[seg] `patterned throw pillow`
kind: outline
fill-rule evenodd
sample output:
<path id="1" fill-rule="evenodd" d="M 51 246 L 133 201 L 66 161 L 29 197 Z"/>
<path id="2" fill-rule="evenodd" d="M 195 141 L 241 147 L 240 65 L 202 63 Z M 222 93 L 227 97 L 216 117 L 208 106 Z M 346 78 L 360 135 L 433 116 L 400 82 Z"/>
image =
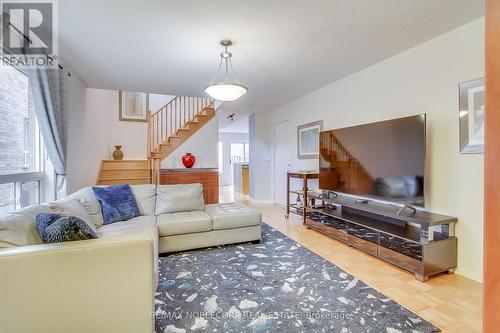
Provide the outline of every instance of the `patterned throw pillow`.
<path id="1" fill-rule="evenodd" d="M 94 187 L 92 188 L 97 199 L 100 204 L 103 216 L 104 225 L 131 219 L 140 215 L 140 212 L 134 196 L 129 185 L 127 184 L 121 184 L 119 185 L 115 185 L 103 187 Z"/>
<path id="2" fill-rule="evenodd" d="M 55 243 L 69 241 L 92 239 L 97 238 L 97 235 L 87 223 L 78 217 L 74 216 L 62 215 L 54 213 L 41 213 L 37 215 L 36 220 L 38 230 L 42 239 L 46 243 Z"/>

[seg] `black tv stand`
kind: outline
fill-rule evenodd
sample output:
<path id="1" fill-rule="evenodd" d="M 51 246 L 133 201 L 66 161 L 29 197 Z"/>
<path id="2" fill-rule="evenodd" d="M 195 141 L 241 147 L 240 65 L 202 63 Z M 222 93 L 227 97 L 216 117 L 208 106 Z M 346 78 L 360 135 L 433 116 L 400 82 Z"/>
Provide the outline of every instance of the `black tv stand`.
<path id="1" fill-rule="evenodd" d="M 398 214 L 401 206 L 370 201 L 359 202 L 356 198 L 340 195 L 334 198 L 325 197 L 321 194 L 310 194 L 317 201 L 321 201 L 320 205 L 304 208 L 304 226 L 313 229 L 409 271 L 415 274 L 415 278 L 422 282 L 427 281 L 429 276 L 443 272 L 451 272 L 457 266 L 457 239 L 454 235 L 454 226 L 457 221 L 456 218 L 432 213 L 421 210 L 412 211 L 408 208 Z"/>

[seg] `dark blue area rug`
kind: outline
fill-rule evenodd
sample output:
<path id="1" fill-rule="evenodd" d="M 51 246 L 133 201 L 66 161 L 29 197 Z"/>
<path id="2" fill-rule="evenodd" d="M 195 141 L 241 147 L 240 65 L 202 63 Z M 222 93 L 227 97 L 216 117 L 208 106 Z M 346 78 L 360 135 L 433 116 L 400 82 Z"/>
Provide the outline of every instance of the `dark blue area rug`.
<path id="1" fill-rule="evenodd" d="M 156 295 L 156 332 L 190 332 L 195 331 L 218 332 L 338 332 L 342 333 L 373 332 L 377 333 L 418 332 L 440 332 L 437 328 L 405 308 L 269 226 L 263 223 L 261 244 L 248 243 L 179 253 L 160 258 L 160 277 L 158 291 Z"/>

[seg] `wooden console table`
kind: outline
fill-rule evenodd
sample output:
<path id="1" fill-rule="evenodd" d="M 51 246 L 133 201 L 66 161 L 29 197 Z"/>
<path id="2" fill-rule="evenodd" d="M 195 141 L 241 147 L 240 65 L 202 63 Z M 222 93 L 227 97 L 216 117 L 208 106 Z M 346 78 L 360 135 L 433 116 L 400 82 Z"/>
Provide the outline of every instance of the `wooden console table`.
<path id="1" fill-rule="evenodd" d="M 295 209 L 297 214 L 304 216 L 305 210 L 306 205 L 307 207 L 308 191 L 308 179 L 319 179 L 319 173 L 313 172 L 287 172 L 287 202 L 285 218 L 289 218 L 290 209 L 291 207 Z M 291 190 L 290 182 L 292 178 L 301 179 L 303 180 L 303 190 Z M 290 194 L 295 194 L 303 197 L 303 206 L 298 208 L 296 204 L 290 204 Z"/>
<path id="2" fill-rule="evenodd" d="M 165 185 L 201 183 L 203 186 L 204 198 L 205 204 L 219 203 L 219 177 L 218 168 L 191 168 L 189 169 L 160 169 L 160 184 Z"/>

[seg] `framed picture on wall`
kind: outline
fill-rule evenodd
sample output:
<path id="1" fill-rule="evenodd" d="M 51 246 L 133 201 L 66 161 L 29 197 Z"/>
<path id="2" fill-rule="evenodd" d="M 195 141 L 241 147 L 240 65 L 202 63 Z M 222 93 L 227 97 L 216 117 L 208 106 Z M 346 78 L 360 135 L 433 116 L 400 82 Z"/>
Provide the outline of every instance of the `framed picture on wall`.
<path id="1" fill-rule="evenodd" d="M 319 157 L 319 135 L 323 128 L 323 120 L 313 122 L 301 125 L 297 127 L 297 141 L 298 139 L 297 151 L 298 159 L 314 159 Z"/>
<path id="2" fill-rule="evenodd" d="M 464 82 L 459 84 L 459 116 L 460 152 L 462 153 L 484 153 L 484 128 L 485 106 L 485 91 L 484 78 Z"/>
<path id="3" fill-rule="evenodd" d="M 147 122 L 147 115 L 149 94 L 140 92 L 119 91 L 119 120 L 124 121 Z"/>

